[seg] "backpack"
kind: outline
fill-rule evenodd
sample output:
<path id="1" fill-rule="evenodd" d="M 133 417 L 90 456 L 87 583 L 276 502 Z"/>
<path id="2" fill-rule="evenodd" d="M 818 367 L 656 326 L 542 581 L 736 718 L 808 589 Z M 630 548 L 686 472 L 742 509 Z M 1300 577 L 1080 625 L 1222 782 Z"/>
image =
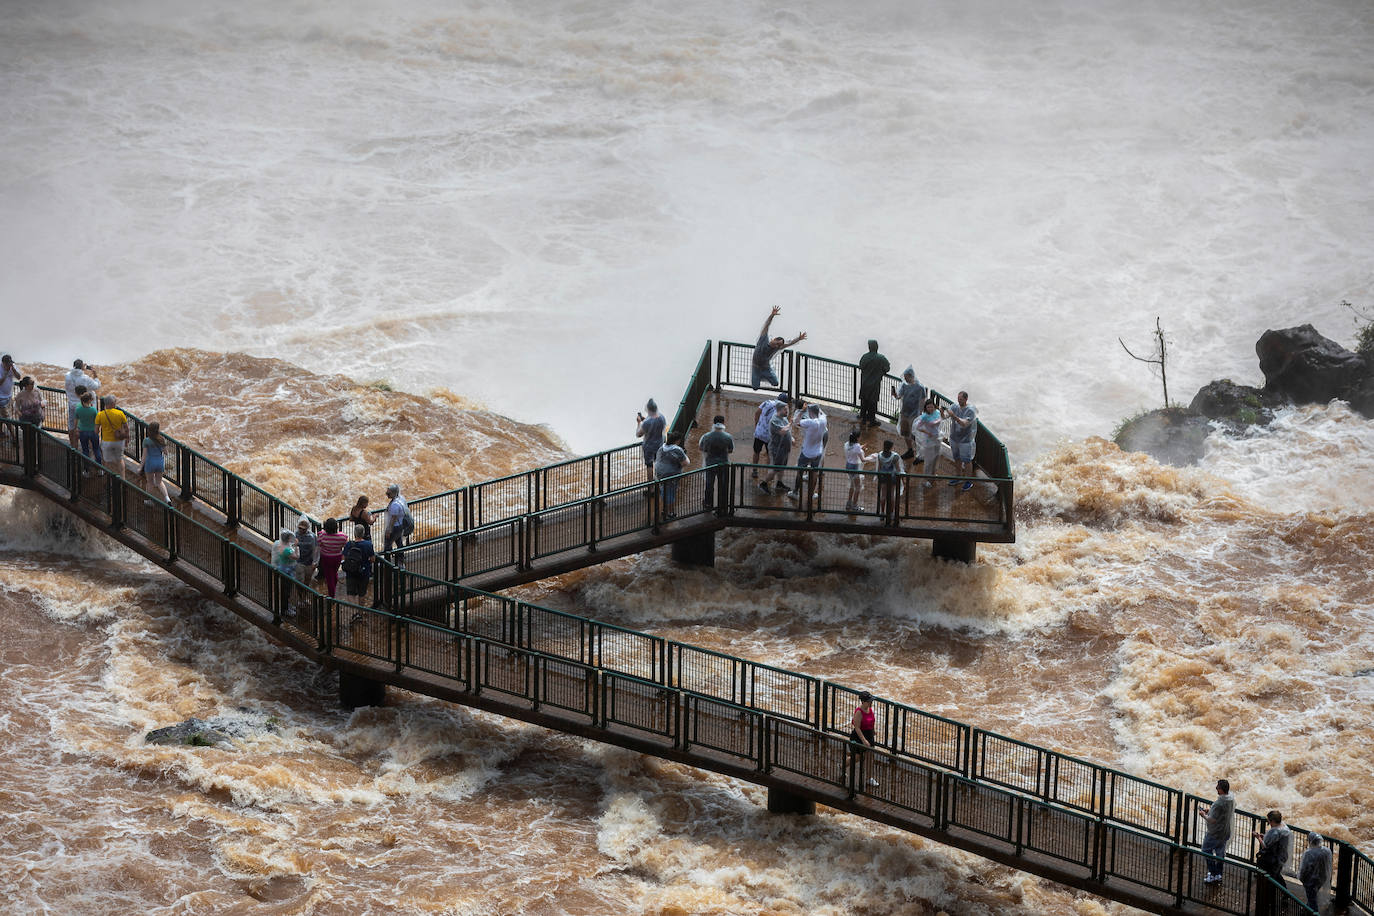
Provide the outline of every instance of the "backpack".
<path id="1" fill-rule="evenodd" d="M 342 571 L 349 575 L 359 575 L 363 572 L 364 560 L 360 541 L 351 541 L 344 547 L 341 567 Z"/>
<path id="2" fill-rule="evenodd" d="M 415 522 L 408 508 L 406 508 L 401 519 L 400 532 L 402 538 L 409 539 L 415 530 Z"/>

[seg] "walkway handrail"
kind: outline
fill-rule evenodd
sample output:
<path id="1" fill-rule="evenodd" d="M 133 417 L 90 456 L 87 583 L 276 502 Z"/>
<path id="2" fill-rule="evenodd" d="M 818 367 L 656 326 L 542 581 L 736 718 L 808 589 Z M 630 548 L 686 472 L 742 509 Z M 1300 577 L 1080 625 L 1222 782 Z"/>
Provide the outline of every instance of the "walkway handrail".
<path id="1" fill-rule="evenodd" d="M 467 694 L 492 691 L 589 717 L 594 729 L 630 729 L 661 737 L 684 754 L 697 746 L 741 760 L 758 773 L 788 772 L 838 788 L 861 805 L 873 801 L 907 812 L 935 830 L 980 833 L 1013 847 L 1079 865 L 1096 881 L 1122 880 L 1224 913 L 1249 914 L 1265 891 L 1289 912 L 1312 912 L 1247 862 L 1232 864 L 1244 880 L 1221 895 L 1199 882 L 1207 858 L 1188 840 L 1189 798 L 1168 787 L 885 700 L 875 700 L 877 751 L 859 755 L 847 737 L 849 711 L 858 701 L 855 689 L 702 648 L 434 580 L 392 567 L 383 573 L 391 600 L 408 594 L 411 610 L 435 610 L 413 600 L 425 588 L 442 593 L 444 620 L 427 620 L 329 598 L 277 571 L 256 554 L 163 502 L 143 507 L 144 493 L 120 477 L 107 474 L 82 483 L 95 463 L 31 426 L 2 421 L 20 435 L 0 440 L 0 461 L 66 490 L 70 499 L 100 511 L 114 528 L 129 527 L 148 542 L 211 578 L 226 595 L 239 597 L 271 614 L 271 627 L 305 637 L 320 656 L 368 658 L 454 682 Z M 1369 865 L 1357 849 L 1333 842 L 1349 882 L 1336 889 L 1370 912 L 1361 885 Z M 310 607 L 293 620 L 285 616 L 292 589 L 308 592 Z M 690 762 L 715 769 L 722 764 L 697 752 Z M 450 599 L 460 601 L 462 614 L 449 615 Z"/>
<path id="2" fill-rule="evenodd" d="M 681 434 L 685 438 L 693 425 L 704 396 L 711 386 L 711 364 L 712 342 L 708 339 L 703 348 L 697 364 L 668 432 Z"/>

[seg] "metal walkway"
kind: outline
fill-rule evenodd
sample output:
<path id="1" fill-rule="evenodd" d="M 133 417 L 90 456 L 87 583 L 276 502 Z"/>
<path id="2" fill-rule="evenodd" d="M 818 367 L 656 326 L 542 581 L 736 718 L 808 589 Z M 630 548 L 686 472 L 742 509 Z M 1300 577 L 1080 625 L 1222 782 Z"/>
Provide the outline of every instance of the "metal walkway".
<path id="1" fill-rule="evenodd" d="M 374 703 L 388 684 L 765 785 L 780 808 L 819 803 L 909 831 L 1065 885 L 1157 913 L 1302 913 L 1310 910 L 1250 865 L 1257 815 L 1238 811 L 1224 882 L 1206 885 L 1196 810 L 1206 800 L 1140 778 L 885 700 L 876 700 L 878 750 L 856 754 L 846 736 L 857 692 L 842 685 L 426 577 L 415 570 L 389 569 L 382 578 L 383 608 L 363 607 L 309 591 L 306 606 L 290 617 L 288 595 L 301 587 L 266 563 L 264 531 L 297 511 L 181 444 L 174 444 L 176 476 L 183 498 L 174 506 L 154 501 L 132 484 L 113 475 L 87 476 L 95 468 L 64 441 L 30 426 L 3 420 L 0 432 L 0 483 L 27 488 L 101 530 L 292 648 L 340 674 L 341 696 Z M 1334 896 L 1365 913 L 1374 913 L 1374 862 L 1351 845 L 1328 839 L 1337 863 Z M 1306 833 L 1295 827 L 1295 846 L 1302 847 Z"/>

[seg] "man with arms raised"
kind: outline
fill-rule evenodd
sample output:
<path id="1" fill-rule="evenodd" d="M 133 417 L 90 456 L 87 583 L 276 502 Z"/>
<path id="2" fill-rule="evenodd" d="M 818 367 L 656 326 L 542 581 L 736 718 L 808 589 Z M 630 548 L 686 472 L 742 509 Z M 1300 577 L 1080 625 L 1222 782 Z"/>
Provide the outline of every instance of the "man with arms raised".
<path id="1" fill-rule="evenodd" d="M 771 322 L 781 311 L 780 306 L 773 306 L 768 317 L 762 327 L 752 355 L 751 376 L 751 387 L 757 391 L 765 380 L 774 388 L 781 386 L 772 365 L 772 359 L 781 351 L 805 339 L 807 335 L 804 331 L 790 341 L 786 341 L 783 337 L 777 336 L 770 339 L 768 335 Z"/>

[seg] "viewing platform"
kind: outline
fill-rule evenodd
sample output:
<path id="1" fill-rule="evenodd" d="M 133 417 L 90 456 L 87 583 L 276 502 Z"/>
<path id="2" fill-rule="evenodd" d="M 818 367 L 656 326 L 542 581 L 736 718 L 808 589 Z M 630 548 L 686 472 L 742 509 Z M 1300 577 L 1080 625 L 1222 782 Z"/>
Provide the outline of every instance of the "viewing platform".
<path id="1" fill-rule="evenodd" d="M 780 387 L 755 391 L 749 386 L 750 344 L 706 342 L 668 431 L 682 433 L 691 464 L 677 480 L 675 517 L 667 518 L 658 483 L 647 480 L 639 443 L 409 502 L 417 523 L 416 538 L 399 555 L 406 568 L 431 578 L 495 591 L 671 544 L 682 561 L 711 564 L 715 531 L 735 527 L 930 539 L 934 555 L 973 562 L 978 542 L 1014 542 L 1014 483 L 1006 448 L 981 420 L 977 426 L 972 478 L 955 477 L 947 443 L 936 468 L 899 476 L 892 505 L 881 510 L 876 499 L 881 475 L 875 470 L 844 470 L 842 444 L 857 422 L 859 369 L 854 365 L 788 350 L 778 355 Z M 781 391 L 823 407 L 831 430 L 821 469 L 808 473 L 799 498 L 759 491 L 756 477 L 770 468 L 750 466 L 756 407 Z M 706 500 L 706 476 L 697 445 L 715 415 L 724 415 L 735 442 L 724 501 Z M 889 389 L 901 380 L 886 375 L 877 408 L 884 426 L 860 431 L 865 449 L 877 453 L 885 437 L 901 442 L 892 419 L 898 406 Z M 782 478 L 790 488 L 796 483 L 799 448 L 793 447 L 793 466 L 782 469 Z M 862 482 L 858 509 L 846 506 L 851 480 Z M 929 395 L 944 407 L 952 401 L 933 389 Z"/>

